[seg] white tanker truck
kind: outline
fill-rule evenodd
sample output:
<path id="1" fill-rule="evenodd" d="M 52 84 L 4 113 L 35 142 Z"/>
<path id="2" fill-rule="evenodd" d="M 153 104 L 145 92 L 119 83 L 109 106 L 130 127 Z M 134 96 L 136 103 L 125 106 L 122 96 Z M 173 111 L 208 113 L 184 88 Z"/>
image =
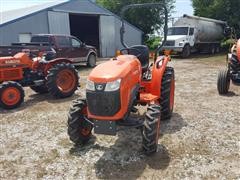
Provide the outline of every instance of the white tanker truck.
<path id="1" fill-rule="evenodd" d="M 168 29 L 168 33 L 167 40 L 162 50 L 172 50 L 172 54 L 180 54 L 184 58 L 188 57 L 192 52 L 209 52 L 213 54 L 219 52 L 221 39 L 224 37 L 224 30 L 227 26 L 227 23 L 223 21 L 195 16 L 184 15 L 176 21 L 173 26 Z"/>

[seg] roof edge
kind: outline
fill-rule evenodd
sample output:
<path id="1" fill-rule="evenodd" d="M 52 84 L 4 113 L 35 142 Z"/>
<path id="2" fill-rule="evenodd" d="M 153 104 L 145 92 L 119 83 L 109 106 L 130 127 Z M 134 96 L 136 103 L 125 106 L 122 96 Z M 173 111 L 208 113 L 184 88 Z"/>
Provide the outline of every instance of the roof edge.
<path id="1" fill-rule="evenodd" d="M 2 27 L 6 25 L 8 25 L 17 21 L 20 20 L 24 19 L 31 16 L 31 15 L 35 15 L 42 12 L 46 10 L 51 10 L 51 9 L 56 7 L 59 6 L 66 4 L 72 1 L 70 0 L 71 1 L 68 0 L 68 1 L 57 4 L 41 10 L 31 13 L 21 17 L 17 18 L 13 20 L 11 20 L 2 24 L 0 24 L 0 27 Z"/>
<path id="2" fill-rule="evenodd" d="M 117 15 L 109 10 L 95 3 L 90 0 L 86 0 L 93 4 L 104 10 L 108 12 L 112 15 L 117 18 L 121 21 L 121 17 Z M 143 34 L 145 33 L 141 30 L 141 29 L 137 27 L 125 20 L 124 20 L 126 24 L 130 25 L 130 26 L 139 31 Z M 76 1 L 74 0 L 69 0 L 72 1 Z"/>
<path id="3" fill-rule="evenodd" d="M 0 24 L 0 27 L 2 27 L 18 21 L 19 20 L 21 20 L 31 16 L 31 15 L 35 15 L 42 12 L 48 10 L 46 11 L 52 10 L 57 7 L 60 6 L 64 5 L 73 1 L 78 1 L 76 0 L 68 0 L 68 1 L 54 5 L 44 9 L 31 13 L 21 17 L 17 18 L 13 20 L 11 20 L 2 24 Z M 105 8 L 95 3 L 90 0 L 86 0 L 90 3 L 91 3 L 96 6 L 106 11 L 111 15 L 115 17 L 120 20 L 122 19 L 117 15 Z M 143 34 L 145 33 L 142 30 L 128 22 L 129 21 L 124 20 L 126 24 L 127 24 L 133 28 L 139 31 Z"/>

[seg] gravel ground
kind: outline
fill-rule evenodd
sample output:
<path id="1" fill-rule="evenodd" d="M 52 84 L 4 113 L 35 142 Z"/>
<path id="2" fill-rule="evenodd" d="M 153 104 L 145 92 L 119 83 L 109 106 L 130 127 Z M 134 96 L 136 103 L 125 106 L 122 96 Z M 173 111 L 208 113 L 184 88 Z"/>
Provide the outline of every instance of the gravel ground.
<path id="1" fill-rule="evenodd" d="M 39 95 L 26 88 L 25 103 L 18 110 L 6 111 L 0 109 L 1 134 L 0 145 L 0 179 L 104 179 L 218 179 L 240 179 L 240 172 L 240 118 L 239 114 L 240 100 L 240 87 L 231 86 L 231 92 L 226 96 L 219 96 L 216 87 L 216 80 L 218 71 L 224 64 L 225 56 L 219 55 L 214 57 L 201 56 L 189 59 L 175 59 L 170 63 L 174 66 L 176 73 L 176 83 L 175 108 L 172 120 L 161 123 L 161 136 L 159 140 L 159 151 L 151 157 L 144 156 L 141 150 L 141 136 L 139 130 L 123 130 L 115 137 L 97 135 L 84 147 L 74 147 L 67 137 L 66 129 L 67 113 L 72 100 L 82 96 L 87 75 L 91 71 L 81 66 L 79 70 L 83 87 L 77 91 L 73 97 L 67 99 L 55 100 L 48 95 Z"/>

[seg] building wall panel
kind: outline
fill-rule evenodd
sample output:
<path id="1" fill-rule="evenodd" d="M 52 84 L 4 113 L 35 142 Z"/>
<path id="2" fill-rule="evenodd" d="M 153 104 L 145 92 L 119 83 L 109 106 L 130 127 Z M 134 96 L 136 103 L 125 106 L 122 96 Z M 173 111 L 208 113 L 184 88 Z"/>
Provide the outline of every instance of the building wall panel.
<path id="1" fill-rule="evenodd" d="M 70 28 L 69 19 L 69 15 L 68 13 L 60 12 L 48 11 L 49 30 L 50 33 L 53 34 L 59 34 L 70 35 Z"/>
<path id="2" fill-rule="evenodd" d="M 110 57 L 115 55 L 115 25 L 114 27 L 115 21 L 115 17 L 111 16 L 100 16 L 100 51 L 101 51 L 100 55 L 103 57 Z"/>
<path id="3" fill-rule="evenodd" d="M 18 42 L 19 40 L 19 34 L 24 33 L 38 34 L 41 33 L 49 33 L 47 11 L 44 11 L 14 22 L 10 24 L 0 27 L 0 45 L 9 45 L 13 42 Z"/>
<path id="4" fill-rule="evenodd" d="M 142 43 L 142 32 L 138 30 L 132 26 L 127 23 L 125 23 L 125 29 L 124 40 L 128 46 L 137 45 L 143 44 Z M 123 47 L 120 40 L 120 33 L 121 23 L 120 19 L 116 18 L 115 19 L 115 33 L 116 31 L 115 40 L 115 46 L 116 50 L 121 50 L 119 49 L 123 48 Z"/>
<path id="5" fill-rule="evenodd" d="M 90 0 L 80 0 L 78 1 L 71 1 L 71 3 L 67 3 L 56 7 L 55 6 L 54 11 L 57 11 L 73 13 L 90 14 L 101 14 L 108 15 L 112 14 L 110 13 L 106 10 L 98 6 L 94 3 L 89 1 Z"/>

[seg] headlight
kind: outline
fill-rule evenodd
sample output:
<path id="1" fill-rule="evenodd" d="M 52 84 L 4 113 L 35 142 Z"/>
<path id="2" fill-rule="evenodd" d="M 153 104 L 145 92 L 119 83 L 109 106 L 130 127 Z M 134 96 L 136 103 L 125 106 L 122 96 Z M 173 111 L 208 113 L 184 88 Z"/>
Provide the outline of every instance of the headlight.
<path id="1" fill-rule="evenodd" d="M 228 59 L 230 60 L 232 58 L 232 54 L 230 53 L 228 53 Z"/>
<path id="2" fill-rule="evenodd" d="M 111 82 L 109 82 L 106 84 L 105 91 L 115 91 L 119 89 L 120 88 L 121 80 L 122 79 L 118 79 L 118 80 Z"/>
<path id="3" fill-rule="evenodd" d="M 95 91 L 95 86 L 93 81 L 87 80 L 86 87 L 87 90 Z"/>

